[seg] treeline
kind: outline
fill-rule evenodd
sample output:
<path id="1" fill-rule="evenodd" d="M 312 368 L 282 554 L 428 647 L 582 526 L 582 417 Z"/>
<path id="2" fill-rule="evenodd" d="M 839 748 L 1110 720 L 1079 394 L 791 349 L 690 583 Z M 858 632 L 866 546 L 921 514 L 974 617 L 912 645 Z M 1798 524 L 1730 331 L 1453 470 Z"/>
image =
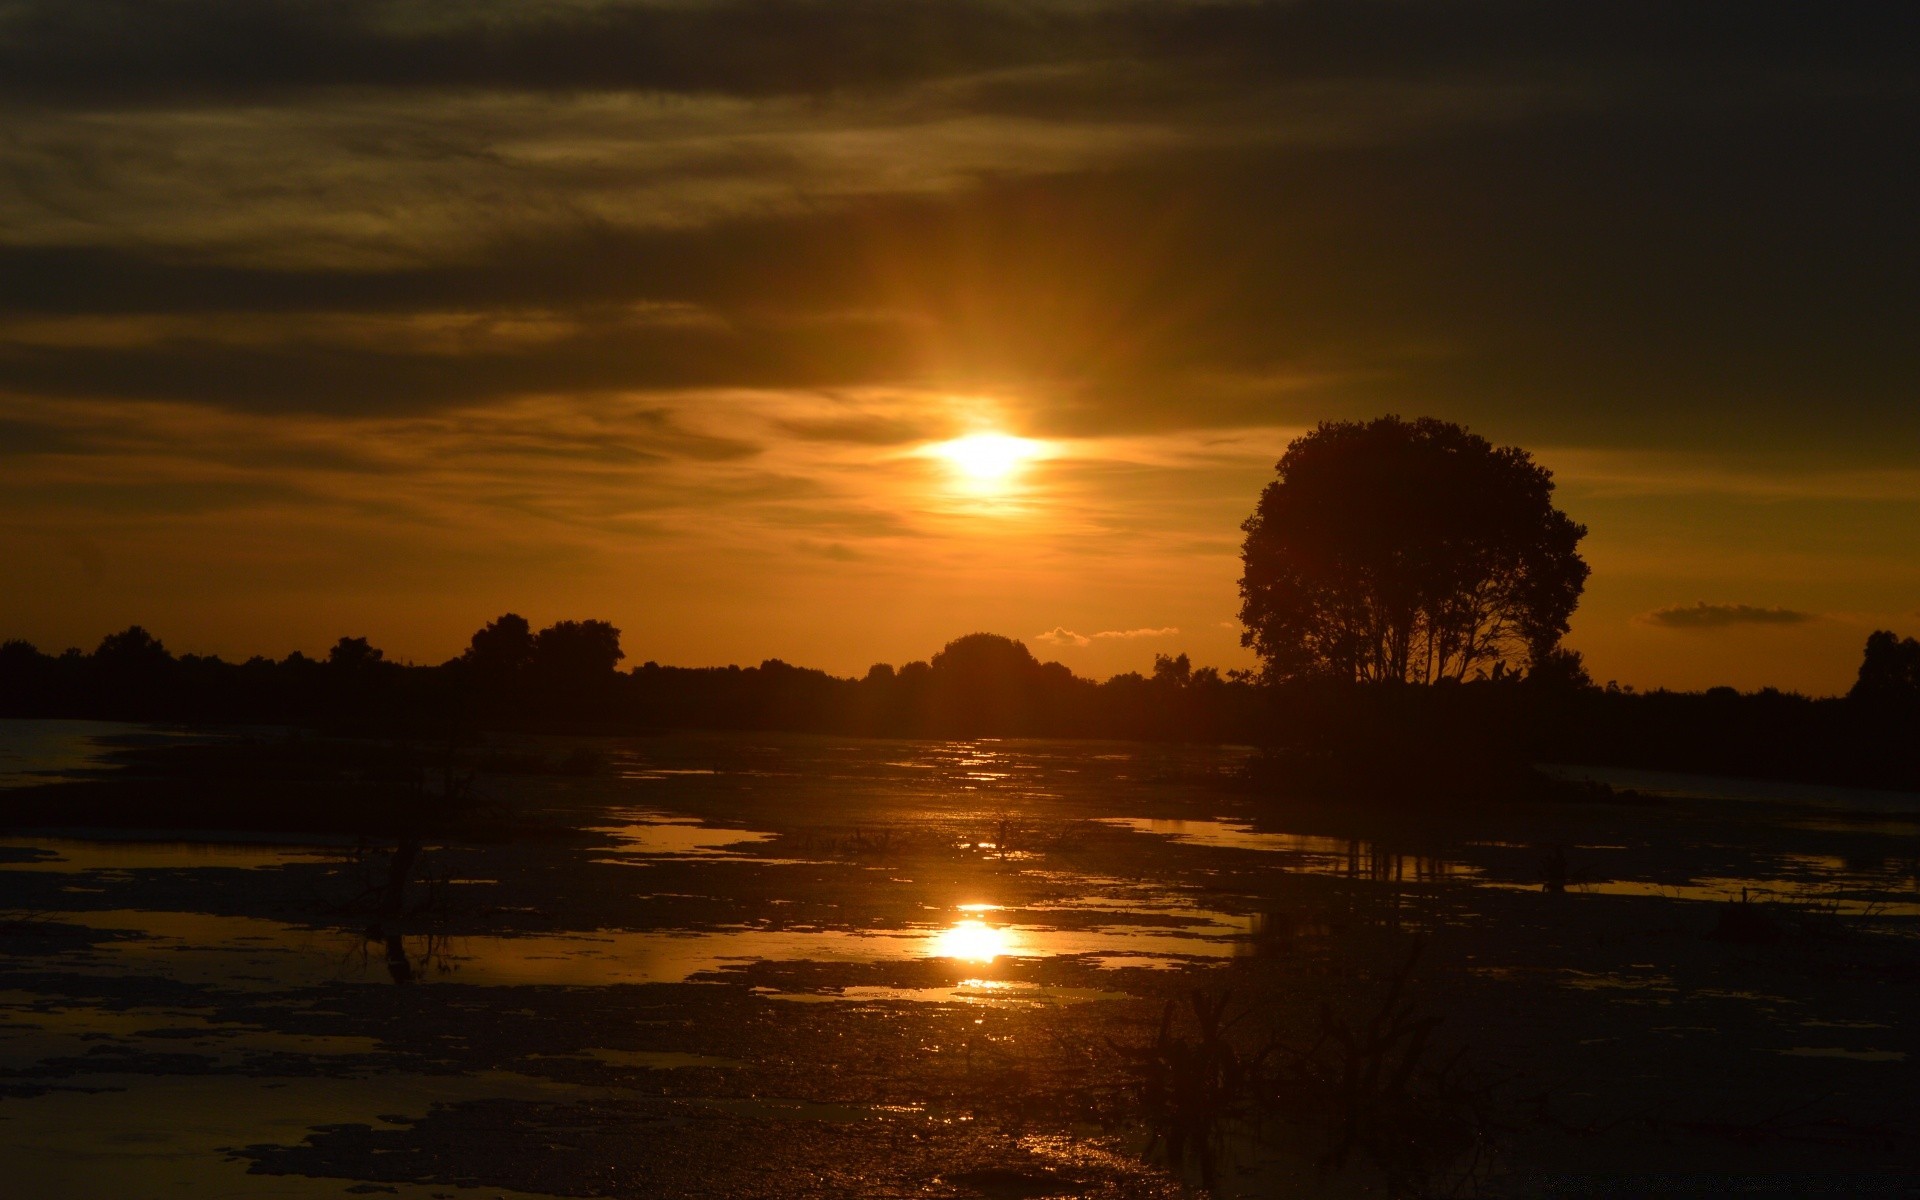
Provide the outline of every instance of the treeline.
<path id="1" fill-rule="evenodd" d="M 50 656 L 19 640 L 0 644 L 0 716 L 299 726 L 406 737 L 462 737 L 489 730 L 564 733 L 636 733 L 690 729 L 812 732 L 886 737 L 989 736 L 1096 738 L 1252 744 L 1377 778 L 1385 787 L 1416 787 L 1440 774 L 1465 777 L 1485 764 L 1555 761 L 1920 789 L 1920 643 L 1877 632 L 1868 640 L 1857 685 L 1846 698 L 1813 698 L 1770 690 L 1744 694 L 1725 688 L 1689 693 L 1593 687 L 1578 670 L 1430 685 L 1305 682 L 1269 687 L 1246 675 L 1192 667 L 1186 655 L 1158 657 L 1153 671 L 1096 682 L 1034 657 L 1023 643 L 988 633 L 960 637 L 923 662 L 876 666 L 856 680 L 770 660 L 753 667 L 676 668 L 650 662 L 624 670 L 619 630 L 605 621 L 563 621 L 537 631 L 511 613 L 477 631 L 463 655 L 435 667 L 394 663 L 362 638 L 342 638 L 322 660 L 296 653 L 279 660 L 176 655 L 138 626 L 106 638 L 93 652 Z"/>
<path id="2" fill-rule="evenodd" d="M 855 680 L 771 659 L 753 667 L 685 668 L 649 663 L 623 670 L 619 630 L 603 620 L 564 621 L 537 631 L 510 613 L 475 633 L 465 653 L 440 665 L 397 664 L 363 638 L 342 638 L 320 660 L 297 652 L 278 660 L 256 657 L 237 664 L 213 656 L 175 655 L 138 625 L 105 638 L 90 655 L 74 649 L 53 657 L 20 640 L 0 644 L 0 716 L 316 726 L 338 731 L 430 736 L 477 730 L 604 733 L 683 729 L 825 732 L 874 736 L 1014 736 L 1243 741 L 1257 737 L 1264 698 L 1251 682 L 1191 666 L 1186 655 L 1160 657 L 1152 675 L 1123 674 L 1101 683 L 1075 676 L 1059 662 L 1040 663 L 1020 641 L 977 633 L 953 641 L 927 661 L 877 665 Z"/>
<path id="3" fill-rule="evenodd" d="M 1814 698 L 1769 688 L 1745 694 L 1724 686 L 1700 692 L 1648 691 L 1521 679 L 1426 686 L 1301 684 L 1271 691 L 1269 742 L 1333 762 L 1346 780 L 1364 779 L 1384 788 L 1416 788 L 1439 776 L 1470 792 L 1478 780 L 1519 763 L 1562 763 L 1920 791 L 1920 687 L 1899 692 L 1856 688 L 1844 697 Z"/>

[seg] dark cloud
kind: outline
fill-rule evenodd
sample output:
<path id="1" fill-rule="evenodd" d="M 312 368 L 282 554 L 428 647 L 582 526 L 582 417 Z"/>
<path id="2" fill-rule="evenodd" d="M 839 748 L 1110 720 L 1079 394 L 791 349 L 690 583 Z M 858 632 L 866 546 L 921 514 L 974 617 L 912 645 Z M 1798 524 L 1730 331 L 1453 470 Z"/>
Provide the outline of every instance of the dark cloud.
<path id="1" fill-rule="evenodd" d="M 285 344 L 232 346 L 182 338 L 144 346 L 0 348 L 0 387 L 50 394 L 148 396 L 268 410 L 414 410 L 533 392 L 726 386 L 813 387 L 895 384 L 1012 392 L 1043 433 L 1271 423 L 1398 408 L 1500 423 L 1514 437 L 1704 444 L 1787 435 L 1881 452 L 1920 431 L 1911 385 L 1920 372 L 1920 297 L 1910 288 L 1920 251 L 1893 179 L 1915 141 L 1897 121 L 1867 127 L 1810 113 L 1792 128 L 1564 117 L 1538 127 L 1467 130 L 1404 145 L 1313 150 L 1268 157 L 1233 149 L 1179 152 L 1129 169 L 985 183 L 960 195 L 872 197 L 819 210 L 659 231 L 594 224 L 500 237 L 448 264 L 376 271 L 264 269 L 191 263 L 141 249 L 0 249 L 0 308 L 40 315 L 131 312 L 284 314 L 292 332 Z M 577 326 L 539 345 L 477 345 L 467 354 L 315 344 L 301 324 L 313 312 L 377 314 L 534 306 Z M 713 319 L 683 325 L 613 321 L 594 314 L 632 301 L 692 306 Z M 872 424 L 794 428 L 801 436 L 892 436 Z M 895 315 L 823 320 L 848 311 Z"/>
<path id="2" fill-rule="evenodd" d="M 308 490 L 284 483 L 256 480 L 201 480 L 139 482 L 91 481 L 34 481 L 30 487 L 0 486 L 0 509 L 28 512 L 69 514 L 83 513 L 156 518 L 227 511 L 246 511 L 279 505 L 306 505 L 321 499 Z"/>
<path id="3" fill-rule="evenodd" d="M 1083 45 L 1102 22 L 1064 7 L 940 0 L 905 5 L 886 0 L 736 0 L 718 3 L 476 4 L 458 2 L 411 4 L 365 0 L 45 0 L 16 7 L 0 27 L 0 92 L 41 100 L 124 103 L 251 97 L 330 87 L 593 89 L 721 91 L 761 95 L 853 85 L 872 86 L 1055 56 L 1063 40 Z"/>
<path id="4" fill-rule="evenodd" d="M 0 344 L 0 388 L 41 396 L 167 399 L 264 412 L 420 412 L 537 394 L 720 388 L 927 387 L 1007 396 L 1037 433 L 1087 434 L 1302 421 L 1397 408 L 1499 425 L 1503 437 L 1636 444 L 1808 439 L 1888 455 L 1919 433 L 1918 240 L 1899 179 L 1916 150 L 1916 86 L 1905 61 L 1914 10 L 1899 4 L 1450 3 L 1014 3 L 1009 0 L 727 0 L 709 4 L 399 5 L 360 0 L 48 0 L 9 6 L 0 20 L 0 89 L 21 111 L 63 103 L 220 107 L 245 96 L 327 112 L 352 100 L 366 123 L 330 151 L 358 163 L 433 162 L 424 195 L 457 198 L 457 244 L 428 239 L 397 265 L 247 265 L 186 233 L 150 238 L 107 217 L 0 245 L 0 312 L 36 317 L 129 314 L 284 316 L 287 336 L 240 343 L 182 333 L 117 345 Z M 429 116 L 379 107 L 401 94 L 541 89 L 560 96 L 600 88 L 765 95 L 852 87 L 913 93 L 927 120 L 1014 113 L 1069 148 L 1120 122 L 1141 140 L 1112 159 L 956 169 L 963 182 L 925 189 L 914 162 L 849 192 L 724 208 L 676 222 L 614 216 L 582 201 L 580 190 L 731 171 L 764 182 L 873 131 L 863 104 L 822 98 L 818 125 L 779 150 L 728 142 L 692 163 L 561 166 L 511 196 L 497 196 L 484 112 L 443 145 Z M 550 313 L 560 332 L 536 342 L 478 340 L 457 356 L 422 341 L 327 342 L 313 319 L 531 308 Z M 257 179 L 242 155 L 213 199 L 154 200 L 159 215 L 243 226 L 260 192 L 284 209 L 328 215 L 329 197 Z M 797 418 L 784 431 L 799 438 L 885 445 L 927 433 L 899 417 Z M 680 306 L 702 318 L 676 323 L 608 315 L 635 304 Z"/>
<path id="5" fill-rule="evenodd" d="M 707 3 L 405 3 L 389 0 L 25 0 L 0 15 L 0 94 L 43 102 L 174 103 L 340 87 L 712 91 L 757 95 L 891 86 L 985 71 L 1115 59 L 1184 64 L 1189 84 L 1499 67 L 1607 66 L 1649 78 L 1671 71 L 1701 82 L 1753 87 L 1756 73 L 1871 63 L 1903 73 L 1913 30 L 1911 8 L 1895 3 L 1665 3 L 1643 0 L 1570 6 L 1519 0 L 1293 0 L 1289 2 L 1090 2 L 1075 0 L 717 0 Z"/>
<path id="6" fill-rule="evenodd" d="M 1745 625 L 1799 625 L 1819 620 L 1818 614 L 1781 607 L 1763 607 L 1741 604 L 1712 604 L 1698 602 L 1692 605 L 1663 608 L 1646 614 L 1645 620 L 1649 623 L 1669 628 L 1685 630 L 1712 630 Z"/>
<path id="7" fill-rule="evenodd" d="M 65 428 L 40 421 L 0 418 L 0 458 L 35 455 L 85 453 L 91 446 L 89 439 Z"/>
<path id="8" fill-rule="evenodd" d="M 856 383 L 899 371 L 905 348 L 872 325 L 804 328 L 788 323 L 746 321 L 736 327 L 672 328 L 644 325 L 575 332 L 530 346 L 479 346 L 454 357 L 427 346 L 410 353 L 403 347 L 371 349 L 353 345 L 315 345 L 300 335 L 298 315 L 288 318 L 290 336 L 284 343 L 237 345 L 177 338 L 146 346 L 0 347 L 0 388 L 52 397 L 175 400 L 243 410 L 354 414 L 436 410 L 534 394 L 716 387 L 804 387 Z"/>

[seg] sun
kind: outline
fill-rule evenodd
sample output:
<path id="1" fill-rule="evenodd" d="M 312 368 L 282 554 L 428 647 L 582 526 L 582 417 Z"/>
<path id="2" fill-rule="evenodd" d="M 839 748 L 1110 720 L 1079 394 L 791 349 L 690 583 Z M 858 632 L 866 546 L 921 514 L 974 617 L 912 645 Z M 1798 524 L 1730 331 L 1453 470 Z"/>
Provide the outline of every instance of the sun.
<path id="1" fill-rule="evenodd" d="M 1006 483 L 1027 462 L 1041 456 L 1044 448 L 1040 441 L 996 432 L 982 432 L 931 445 L 925 448 L 924 453 L 944 460 L 966 481 L 976 486 L 989 488 Z"/>

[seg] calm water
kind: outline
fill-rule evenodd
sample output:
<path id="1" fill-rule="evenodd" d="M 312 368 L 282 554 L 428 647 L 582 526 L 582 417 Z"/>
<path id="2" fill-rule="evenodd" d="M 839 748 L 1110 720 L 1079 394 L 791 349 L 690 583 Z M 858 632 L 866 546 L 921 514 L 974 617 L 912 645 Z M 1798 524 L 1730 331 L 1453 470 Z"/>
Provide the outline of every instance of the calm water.
<path id="1" fill-rule="evenodd" d="M 159 739 L 170 735 L 151 727 L 109 722 L 54 720 L 7 720 L 0 720 L 0 788 L 28 785 L 97 770 L 106 765 L 112 749 L 139 741 Z"/>
<path id="2" fill-rule="evenodd" d="M 1852 817 L 1843 793 L 1769 799 L 1768 821 L 1748 824 L 1705 783 L 1672 789 L 1673 806 L 1523 812 L 1498 828 L 1388 827 L 1329 811 L 1256 804 L 1226 784 L 1242 753 L 1089 744 L 882 743 L 741 737 L 619 742 L 601 777 L 483 777 L 490 802 L 545 813 L 572 833 L 537 843 L 427 847 L 404 920 L 373 922 L 356 905 L 385 868 L 384 846 L 223 836 L 12 831 L 0 849 L 0 1149 L 31 1195 L 338 1196 L 358 1176 L 250 1175 L 258 1145 L 296 1146 L 314 1127 L 408 1117 L 480 1100 L 532 1104 L 659 1092 L 658 1078 L 699 1080 L 699 1104 L 761 1103 L 767 1085 L 744 1082 L 769 1061 L 708 1011 L 796 1021 L 822 1007 L 879 1008 L 930 1022 L 946 1011 L 1102 1013 L 1174 974 L 1236 971 L 1364 924 L 1455 940 L 1502 936 L 1543 916 L 1604 927 L 1710 929 L 1717 906 L 1745 891 L 1791 915 L 1811 914 L 1904 935 L 1920 920 L 1915 838 Z M 1795 1000 L 1782 1005 L 1772 1058 L 1867 1069 L 1906 1061 L 1881 1022 Z M 1466 973 L 1625 1003 L 1686 991 L 1686 965 L 1498 965 L 1478 953 Z M 146 732 L 125 726 L 0 722 L 0 761 L 16 780 L 97 768 L 110 748 Z M 407 997 L 433 993 L 494 1032 L 420 1043 L 438 1018 Z M 658 992 L 673 1021 L 606 1022 L 592 1015 Z M 1542 860 L 1556 846 L 1570 867 L 1567 895 L 1541 896 Z M 1722 987 L 1718 1002 L 1756 1007 L 1780 997 Z M 375 1175 L 402 1196 L 453 1194 Z"/>

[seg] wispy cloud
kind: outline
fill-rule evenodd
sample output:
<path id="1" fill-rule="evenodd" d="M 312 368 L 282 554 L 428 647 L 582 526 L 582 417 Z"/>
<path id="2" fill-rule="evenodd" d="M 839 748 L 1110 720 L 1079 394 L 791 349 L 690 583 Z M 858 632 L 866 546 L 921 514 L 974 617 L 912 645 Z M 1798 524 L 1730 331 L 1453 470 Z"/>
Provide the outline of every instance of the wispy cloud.
<path id="1" fill-rule="evenodd" d="M 1836 501 L 1913 503 L 1920 500 L 1920 471 L 1906 466 L 1839 465 L 1775 457 L 1767 461 L 1744 461 L 1738 453 L 1709 453 L 1641 448 L 1549 447 L 1540 449 L 1535 457 L 1553 469 L 1560 483 L 1602 498 L 1726 497 L 1753 501 Z"/>
<path id="2" fill-rule="evenodd" d="M 1744 604 L 1710 604 L 1703 601 L 1690 605 L 1669 606 L 1647 613 L 1643 619 L 1648 623 L 1668 628 L 1687 630 L 1711 630 L 1743 625 L 1797 625 L 1819 620 L 1819 614 L 1782 607 L 1763 607 Z"/>
<path id="3" fill-rule="evenodd" d="M 1035 640 L 1058 646 L 1067 646 L 1082 647 L 1090 644 L 1092 638 L 1061 626 L 1057 626 L 1051 630 L 1035 635 Z"/>
<path id="4" fill-rule="evenodd" d="M 1179 627 L 1143 628 L 1101 631 L 1090 634 L 1082 634 L 1059 625 L 1051 630 L 1035 635 L 1036 640 L 1059 646 L 1085 647 L 1097 640 L 1140 640 L 1174 636 L 1180 633 Z"/>

